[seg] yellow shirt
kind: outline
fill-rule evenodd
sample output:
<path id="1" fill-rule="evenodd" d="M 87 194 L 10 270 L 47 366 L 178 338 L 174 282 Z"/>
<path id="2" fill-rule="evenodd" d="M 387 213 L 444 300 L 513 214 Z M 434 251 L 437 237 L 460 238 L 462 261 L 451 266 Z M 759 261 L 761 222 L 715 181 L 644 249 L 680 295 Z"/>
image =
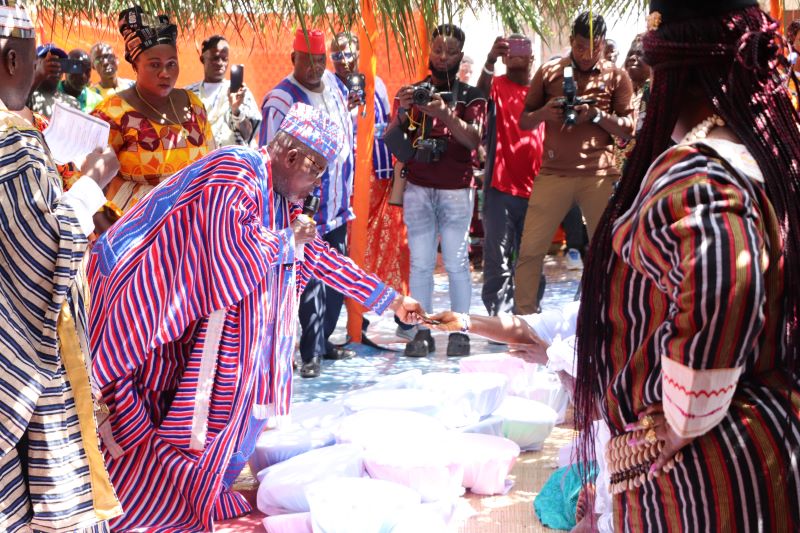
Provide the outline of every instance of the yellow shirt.
<path id="1" fill-rule="evenodd" d="M 164 179 L 204 156 L 215 148 L 214 139 L 204 106 L 195 94 L 187 91 L 191 113 L 189 119 L 181 124 L 162 124 L 152 121 L 117 94 L 106 99 L 97 106 L 92 114 L 110 123 L 109 144 L 115 151 L 120 163 L 120 172 L 107 187 L 106 196 L 124 212 L 128 210 Z"/>

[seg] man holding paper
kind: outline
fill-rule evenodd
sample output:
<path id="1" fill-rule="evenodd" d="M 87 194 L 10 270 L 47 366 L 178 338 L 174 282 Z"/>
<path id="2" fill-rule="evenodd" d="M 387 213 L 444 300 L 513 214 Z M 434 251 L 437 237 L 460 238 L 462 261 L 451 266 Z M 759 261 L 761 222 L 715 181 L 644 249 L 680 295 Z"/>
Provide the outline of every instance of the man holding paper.
<path id="1" fill-rule="evenodd" d="M 35 30 L 25 10 L 13 0 L 0 0 L 0 324 L 0 438 L 0 531 L 72 531 L 103 527 L 105 521 L 121 513 L 100 453 L 94 414 L 96 404 L 87 370 L 85 306 L 79 274 L 88 236 L 94 229 L 93 214 L 105 201 L 101 189 L 118 170 L 112 151 L 93 151 L 80 166 L 83 175 L 68 194 L 64 194 L 55 164 L 25 102 L 33 81 L 35 58 Z"/>

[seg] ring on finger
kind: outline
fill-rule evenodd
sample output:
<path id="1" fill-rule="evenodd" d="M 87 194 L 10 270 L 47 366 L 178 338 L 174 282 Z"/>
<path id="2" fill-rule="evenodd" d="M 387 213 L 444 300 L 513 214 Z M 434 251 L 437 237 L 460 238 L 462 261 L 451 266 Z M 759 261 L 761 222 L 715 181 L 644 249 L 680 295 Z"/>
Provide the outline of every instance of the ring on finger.
<path id="1" fill-rule="evenodd" d="M 648 429 L 653 427 L 655 426 L 655 422 L 654 418 L 650 415 L 645 415 L 640 421 L 640 427 L 644 429 Z"/>
<path id="2" fill-rule="evenodd" d="M 655 429 L 650 428 L 646 433 L 645 432 L 644 439 L 647 444 L 654 444 L 658 442 L 658 437 L 655 430 Z"/>

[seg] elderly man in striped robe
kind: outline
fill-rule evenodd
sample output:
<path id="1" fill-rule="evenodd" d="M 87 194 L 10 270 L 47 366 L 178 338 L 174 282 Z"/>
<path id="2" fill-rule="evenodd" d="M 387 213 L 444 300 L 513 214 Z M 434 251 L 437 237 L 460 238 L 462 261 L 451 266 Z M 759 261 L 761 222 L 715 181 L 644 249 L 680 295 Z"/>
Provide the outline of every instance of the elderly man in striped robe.
<path id="1" fill-rule="evenodd" d="M 185 532 L 212 530 L 214 522 L 250 511 L 248 503 L 230 488 L 253 449 L 256 438 L 268 419 L 288 415 L 298 298 L 309 279 L 318 278 L 379 313 L 391 308 L 402 319 L 415 321 L 422 312 L 418 303 L 401 295 L 336 252 L 317 235 L 312 219 L 300 214 L 300 202 L 315 189 L 328 163 L 336 158 L 343 134 L 336 124 L 312 107 L 298 103 L 292 107 L 272 143 L 258 151 L 232 146 L 213 152 L 162 183 L 118 222 L 94 246 L 89 269 L 93 300 L 91 323 L 94 373 L 110 411 L 109 421 L 100 428 L 108 468 L 126 513 L 112 524 L 115 529 L 152 528 Z"/>

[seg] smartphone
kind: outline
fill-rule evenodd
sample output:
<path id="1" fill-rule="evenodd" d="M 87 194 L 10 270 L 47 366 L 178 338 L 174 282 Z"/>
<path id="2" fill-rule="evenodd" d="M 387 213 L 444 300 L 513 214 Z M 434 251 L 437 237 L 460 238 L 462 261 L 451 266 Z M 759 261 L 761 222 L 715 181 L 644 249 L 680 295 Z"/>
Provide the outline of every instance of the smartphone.
<path id="1" fill-rule="evenodd" d="M 229 92 L 234 93 L 239 91 L 243 84 L 243 78 L 244 64 L 236 64 L 231 66 L 230 75 L 230 88 Z"/>
<path id="2" fill-rule="evenodd" d="M 525 39 L 507 39 L 507 41 L 509 46 L 508 57 L 528 56 L 532 54 L 532 46 L 530 41 Z"/>
<path id="3" fill-rule="evenodd" d="M 62 71 L 67 74 L 83 74 L 85 70 L 85 66 L 82 60 L 76 59 L 62 58 L 58 61 L 60 61 Z"/>

